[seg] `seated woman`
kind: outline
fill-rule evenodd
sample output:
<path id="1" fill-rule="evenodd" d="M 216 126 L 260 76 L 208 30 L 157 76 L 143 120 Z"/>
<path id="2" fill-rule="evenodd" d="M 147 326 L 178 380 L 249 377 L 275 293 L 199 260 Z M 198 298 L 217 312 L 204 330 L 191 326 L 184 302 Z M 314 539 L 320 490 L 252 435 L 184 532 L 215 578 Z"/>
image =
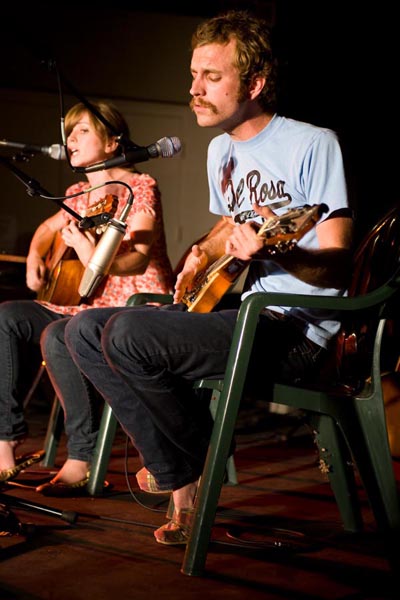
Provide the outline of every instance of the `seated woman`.
<path id="1" fill-rule="evenodd" d="M 22 469 L 41 460 L 43 451 L 32 454 L 16 456 L 17 449 L 28 435 L 28 429 L 23 410 L 23 401 L 30 384 L 25 374 L 38 368 L 42 359 L 40 344 L 50 378 L 65 412 L 65 428 L 68 440 L 68 459 L 54 479 L 41 487 L 40 491 L 49 494 L 85 486 L 98 431 L 97 405 L 98 399 L 93 387 L 81 374 L 67 353 L 63 357 L 52 351 L 53 340 L 63 335 L 65 325 L 72 316 L 87 309 L 124 306 L 130 295 L 139 292 L 169 293 L 173 285 L 172 269 L 167 254 L 160 193 L 156 181 L 148 174 L 138 172 L 134 166 L 127 168 L 118 167 L 86 174 L 87 180 L 73 184 L 65 191 L 68 196 L 82 191 L 86 193 L 65 201 L 80 216 L 109 194 L 118 196 L 118 203 L 115 218 L 120 217 L 130 195 L 127 187 L 116 182 L 121 181 L 132 189 L 134 196 L 132 208 L 126 220 L 126 232 L 108 274 L 90 297 L 72 305 L 52 302 L 52 298 L 46 298 L 46 259 L 56 237 L 60 235 L 66 246 L 74 250 L 82 265 L 86 267 L 94 251 L 96 240 L 92 232 L 81 230 L 68 212 L 62 209 L 43 222 L 33 235 L 27 259 L 27 286 L 38 294 L 38 300 L 7 301 L 0 304 L 0 353 L 2 357 L 0 385 L 0 481 L 8 481 L 16 477 Z M 112 132 L 81 102 L 72 107 L 66 116 L 67 147 L 71 163 L 75 167 L 85 167 L 118 156 L 121 152 L 116 131 L 129 139 L 129 130 L 125 119 L 115 107 L 105 101 L 92 104 L 112 127 Z"/>

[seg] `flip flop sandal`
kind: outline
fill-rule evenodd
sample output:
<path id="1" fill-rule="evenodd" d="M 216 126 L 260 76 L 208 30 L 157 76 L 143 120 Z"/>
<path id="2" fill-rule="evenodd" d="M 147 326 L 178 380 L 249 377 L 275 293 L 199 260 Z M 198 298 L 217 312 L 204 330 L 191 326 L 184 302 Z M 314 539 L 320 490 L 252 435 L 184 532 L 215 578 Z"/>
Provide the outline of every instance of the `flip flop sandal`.
<path id="1" fill-rule="evenodd" d="M 156 530 L 154 533 L 155 538 L 158 543 L 166 545 L 186 545 L 190 535 L 193 520 L 194 508 L 182 509 L 178 511 L 174 511 L 170 521 Z"/>
<path id="2" fill-rule="evenodd" d="M 44 496 L 53 497 L 75 497 L 85 495 L 87 495 L 87 491 L 86 487 L 89 480 L 90 473 L 88 472 L 85 478 L 77 482 L 71 483 L 52 481 L 47 482 L 37 487 L 36 486 L 36 491 L 43 494 Z M 111 484 L 105 480 L 104 485 L 104 489 L 111 489 Z"/>
<path id="3" fill-rule="evenodd" d="M 45 454 L 44 450 L 33 452 L 22 455 L 15 458 L 16 464 L 14 467 L 0 471 L 0 482 L 4 482 L 9 481 L 17 477 L 19 473 L 23 470 L 36 463 L 40 462 L 43 458 Z"/>

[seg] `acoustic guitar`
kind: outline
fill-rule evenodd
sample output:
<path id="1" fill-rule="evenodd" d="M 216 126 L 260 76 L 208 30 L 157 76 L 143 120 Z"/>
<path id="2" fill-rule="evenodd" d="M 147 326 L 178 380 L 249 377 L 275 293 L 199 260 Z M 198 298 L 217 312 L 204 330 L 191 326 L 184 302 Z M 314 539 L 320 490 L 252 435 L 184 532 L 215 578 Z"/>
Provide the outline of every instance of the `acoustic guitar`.
<path id="1" fill-rule="evenodd" d="M 84 271 L 84 267 L 78 258 L 76 253 L 73 248 L 67 246 L 62 239 L 60 232 L 56 232 L 54 240 L 51 247 L 46 256 L 45 262 L 46 268 L 45 284 L 37 294 L 37 300 L 47 301 L 60 306 L 74 306 L 79 304 L 81 297 L 78 292 L 79 285 Z M 118 207 L 118 197 L 112 194 L 108 194 L 98 202 L 88 207 L 83 216 L 90 217 L 107 211 L 113 217 Z M 105 226 L 101 225 L 93 230 L 89 230 L 98 238 L 101 234 Z"/>
<path id="2" fill-rule="evenodd" d="M 247 267 L 250 261 L 244 261 L 227 254 L 219 258 L 206 269 L 197 275 L 190 290 L 186 291 L 182 299 L 188 308 L 189 312 L 205 313 L 211 311 L 221 299 L 226 292 L 232 287 Z M 258 230 L 257 235 L 262 236 L 271 256 L 278 253 L 284 253 L 290 251 L 301 238 L 316 224 L 323 213 L 328 210 L 325 204 L 319 205 L 305 205 L 301 207 L 289 210 L 281 216 L 274 216 L 266 220 Z"/>

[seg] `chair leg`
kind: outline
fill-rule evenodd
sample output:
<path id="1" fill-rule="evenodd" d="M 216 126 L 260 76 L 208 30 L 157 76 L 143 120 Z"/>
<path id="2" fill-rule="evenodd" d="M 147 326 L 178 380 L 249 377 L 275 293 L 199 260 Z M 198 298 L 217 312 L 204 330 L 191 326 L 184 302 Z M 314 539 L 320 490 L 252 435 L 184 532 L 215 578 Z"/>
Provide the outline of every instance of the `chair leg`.
<path id="1" fill-rule="evenodd" d="M 42 466 L 49 467 L 54 465 L 58 446 L 63 431 L 64 421 L 64 414 L 57 396 L 55 395 L 49 420 L 44 445 L 45 455 L 42 461 Z"/>
<path id="2" fill-rule="evenodd" d="M 98 496 L 103 494 L 105 479 L 112 447 L 115 436 L 117 425 L 117 421 L 113 414 L 109 405 L 105 404 L 94 454 L 87 488 L 89 494 L 93 496 Z M 41 464 L 46 467 L 54 466 L 58 445 L 63 431 L 64 419 L 64 415 L 57 396 L 55 396 L 50 416 L 44 445 L 45 455 Z"/>
<path id="3" fill-rule="evenodd" d="M 320 460 L 320 469 L 327 474 L 338 506 L 345 530 L 351 532 L 361 531 L 363 527 L 361 511 L 352 459 L 347 445 L 337 425 L 331 417 L 323 414 L 312 414 L 309 418 L 319 450 Z"/>
<path id="4" fill-rule="evenodd" d="M 23 406 L 24 410 L 26 409 L 42 378 L 44 374 L 46 369 L 45 363 L 43 360 L 27 394 L 25 398 L 24 397 Z"/>
<path id="5" fill-rule="evenodd" d="M 216 413 L 214 425 L 207 456 L 196 499 L 192 531 L 186 549 L 181 571 L 185 575 L 199 576 L 203 574 L 214 521 L 219 499 L 225 476 L 228 456 L 231 447 L 241 395 L 241 390 L 237 390 L 229 404 L 224 406 L 222 397 Z"/>
<path id="6" fill-rule="evenodd" d="M 351 450 L 353 454 L 373 512 L 378 526 L 384 532 L 392 531 L 400 532 L 400 502 L 388 439 L 383 400 L 378 398 L 374 395 L 370 398 L 355 399 L 355 410 L 357 414 L 356 420 L 359 425 L 360 435 L 355 436 L 354 427 L 350 430 L 350 424 L 345 423 L 349 429 L 345 433 L 351 443 Z"/>
<path id="7" fill-rule="evenodd" d="M 104 407 L 96 445 L 91 467 L 89 479 L 87 486 L 88 493 L 92 496 L 99 496 L 103 494 L 104 488 L 104 483 L 106 476 L 110 456 L 117 426 L 117 421 L 109 405 L 105 403 Z"/>
<path id="8" fill-rule="evenodd" d="M 213 419 L 215 421 L 216 414 L 221 394 L 222 384 L 221 380 L 210 380 L 208 383 L 207 380 L 202 380 L 201 387 L 196 388 L 198 393 L 207 390 L 211 390 L 211 396 L 209 400 L 209 409 Z M 236 468 L 233 454 L 227 458 L 226 469 L 224 483 L 227 485 L 237 485 L 238 483 Z"/>

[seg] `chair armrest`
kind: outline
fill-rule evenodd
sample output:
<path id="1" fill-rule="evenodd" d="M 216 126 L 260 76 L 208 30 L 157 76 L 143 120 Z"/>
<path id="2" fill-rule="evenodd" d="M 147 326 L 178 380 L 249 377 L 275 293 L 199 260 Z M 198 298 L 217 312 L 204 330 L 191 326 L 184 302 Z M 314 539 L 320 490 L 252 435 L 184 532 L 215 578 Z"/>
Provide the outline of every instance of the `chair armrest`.
<path id="1" fill-rule="evenodd" d="M 293 294 L 269 292 L 258 292 L 251 294 L 245 298 L 241 305 L 240 312 L 243 313 L 249 310 L 259 313 L 264 308 L 268 306 L 283 306 L 307 308 L 316 308 L 326 310 L 332 310 L 340 312 L 346 312 L 375 313 L 375 316 L 384 317 L 384 310 L 389 301 L 391 301 L 399 291 L 400 283 L 400 277 L 397 275 L 391 279 L 386 283 L 372 291 L 365 294 L 351 297 L 347 296 L 339 297 L 333 296 L 311 295 Z"/>
<path id="2" fill-rule="evenodd" d="M 389 301 L 393 299 L 400 287 L 400 269 L 388 282 L 372 291 L 362 295 L 351 297 L 347 296 L 341 297 L 316 295 L 293 294 L 270 292 L 258 292 L 251 294 L 245 298 L 240 307 L 240 316 L 250 310 L 258 314 L 264 308 L 268 306 L 283 306 L 307 308 L 315 308 L 347 312 L 355 311 L 366 312 L 375 312 L 377 316 L 383 317 L 384 309 Z M 151 293 L 137 293 L 128 298 L 126 306 L 134 306 L 149 303 L 171 304 L 173 300 L 173 294 Z"/>

